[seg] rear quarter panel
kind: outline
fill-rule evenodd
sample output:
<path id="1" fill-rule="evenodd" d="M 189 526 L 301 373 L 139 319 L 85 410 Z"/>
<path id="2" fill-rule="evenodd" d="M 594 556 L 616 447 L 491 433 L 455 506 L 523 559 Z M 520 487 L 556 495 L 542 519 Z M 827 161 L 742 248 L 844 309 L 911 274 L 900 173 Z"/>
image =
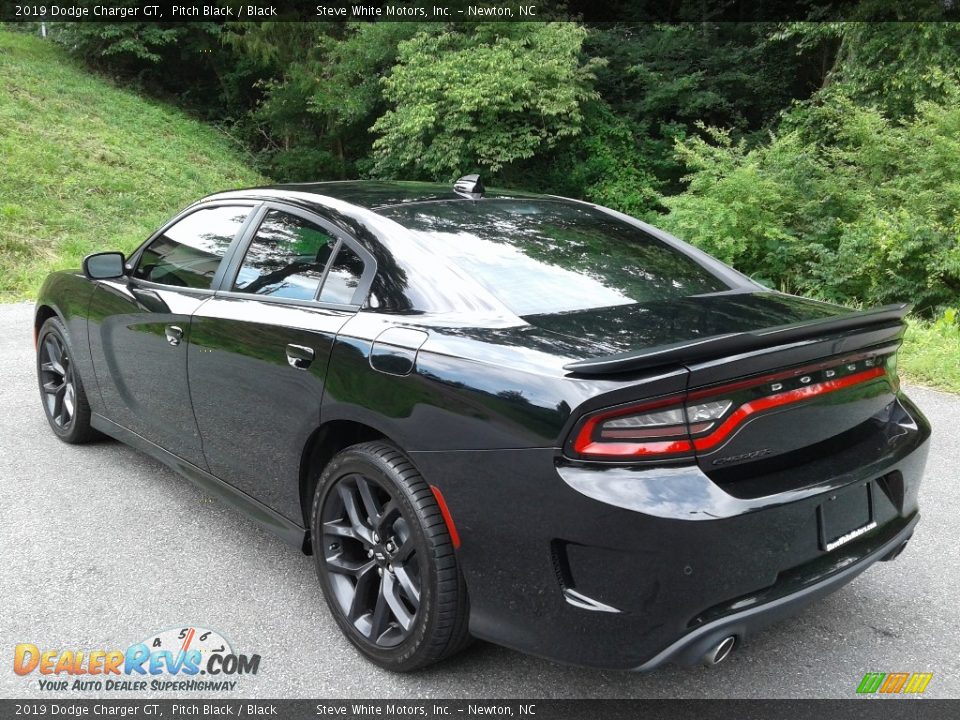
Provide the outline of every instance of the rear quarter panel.
<path id="1" fill-rule="evenodd" d="M 626 378 L 572 378 L 561 367 L 578 353 L 572 349 L 566 355 L 560 342 L 548 349 L 523 341 L 513 329 L 480 329 L 445 325 L 423 318 L 404 324 L 401 319 L 361 312 L 343 327 L 332 350 L 321 421 L 350 420 L 376 428 L 408 451 L 492 450 L 514 448 L 560 448 L 578 407 L 588 408 L 677 392 L 686 386 L 686 370 L 665 373 L 645 372 Z M 409 375 L 393 375 L 373 369 L 370 364 L 371 349 L 380 332 L 398 325 L 415 328 L 429 335 L 417 353 L 414 368 Z"/>

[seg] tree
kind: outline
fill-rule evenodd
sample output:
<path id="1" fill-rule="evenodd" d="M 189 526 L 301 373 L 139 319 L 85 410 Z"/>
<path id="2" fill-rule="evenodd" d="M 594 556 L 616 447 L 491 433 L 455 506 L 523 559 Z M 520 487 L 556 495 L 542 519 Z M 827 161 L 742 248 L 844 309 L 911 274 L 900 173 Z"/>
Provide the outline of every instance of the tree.
<path id="1" fill-rule="evenodd" d="M 836 90 L 860 103 L 878 106 L 890 117 L 912 116 L 920 103 L 927 100 L 942 102 L 947 96 L 950 86 L 960 81 L 960 25 L 950 22 L 840 22 L 836 23 L 790 23 L 775 37 L 798 40 L 801 48 L 813 47 L 826 41 L 838 46 L 833 62 L 825 75 L 821 96 Z M 889 9 L 890 2 L 880 6 Z"/>
<path id="2" fill-rule="evenodd" d="M 380 80 L 394 64 L 399 43 L 425 28 L 417 23 L 300 23 L 244 23 L 227 33 L 227 42 L 269 67 L 269 77 L 262 82 L 263 100 L 249 112 L 247 138 L 260 150 L 265 169 L 273 176 L 285 180 L 352 177 L 357 175 L 368 157 L 372 140 L 370 127 L 385 109 Z"/>
<path id="3" fill-rule="evenodd" d="M 674 141 L 692 133 L 697 122 L 728 129 L 735 138 L 759 136 L 794 99 L 805 99 L 820 87 L 823 51 L 833 62 L 830 41 L 810 43 L 798 54 L 799 40 L 782 36 L 772 39 L 779 27 L 770 23 L 721 23 L 707 21 L 670 24 L 606 24 L 592 27 L 584 46 L 587 55 L 605 60 L 596 72 L 596 89 L 618 121 L 632 127 L 645 160 L 643 165 L 662 182 L 664 192 L 671 194 L 681 191 L 683 170 L 673 153 Z"/>
<path id="4" fill-rule="evenodd" d="M 580 133 L 583 117 L 581 103 L 596 96 L 591 86 L 596 63 L 582 61 L 581 48 L 586 31 L 573 23 L 492 23 L 451 27 L 435 33 L 421 32 L 399 44 L 397 63 L 383 81 L 383 94 L 390 107 L 372 126 L 379 137 L 373 142 L 373 174 L 381 176 L 413 176 L 450 180 L 474 168 L 495 172 L 515 162 L 549 150 L 560 140 Z"/>
<path id="5" fill-rule="evenodd" d="M 671 211 L 661 221 L 665 227 L 773 286 L 837 302 L 875 304 L 911 301 L 919 312 L 929 314 L 960 301 L 960 83 L 944 87 L 944 102 L 920 101 L 911 118 L 892 119 L 877 107 L 863 105 L 835 89 L 811 103 L 795 107 L 765 144 L 749 149 L 722 131 L 706 128 L 707 138 L 690 138 L 677 148 L 690 172 L 688 192 L 663 200 Z M 819 139 L 809 138 L 813 128 L 820 128 Z"/>

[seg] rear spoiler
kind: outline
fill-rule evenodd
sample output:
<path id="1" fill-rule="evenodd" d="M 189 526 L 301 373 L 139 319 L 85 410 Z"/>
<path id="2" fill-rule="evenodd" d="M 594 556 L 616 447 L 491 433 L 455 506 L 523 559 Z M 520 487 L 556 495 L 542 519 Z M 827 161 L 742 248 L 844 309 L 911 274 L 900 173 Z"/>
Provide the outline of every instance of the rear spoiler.
<path id="1" fill-rule="evenodd" d="M 604 375 L 700 361 L 725 356 L 735 355 L 772 346 L 805 340 L 846 330 L 903 322 L 903 318 L 910 311 L 910 304 L 892 304 L 865 311 L 860 311 L 829 318 L 804 321 L 747 332 L 723 334 L 663 345 L 643 350 L 577 361 L 564 365 L 564 369 L 572 373 L 591 375 Z"/>

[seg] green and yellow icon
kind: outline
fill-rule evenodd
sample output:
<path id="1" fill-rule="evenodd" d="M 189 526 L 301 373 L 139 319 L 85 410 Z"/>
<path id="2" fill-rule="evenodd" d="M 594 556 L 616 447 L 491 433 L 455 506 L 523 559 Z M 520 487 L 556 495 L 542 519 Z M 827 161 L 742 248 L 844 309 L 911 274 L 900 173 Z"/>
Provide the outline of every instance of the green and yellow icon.
<path id="1" fill-rule="evenodd" d="M 856 690 L 857 694 L 918 694 L 923 693 L 933 677 L 933 673 L 918 673 L 898 672 L 894 673 L 868 672 L 864 676 Z"/>

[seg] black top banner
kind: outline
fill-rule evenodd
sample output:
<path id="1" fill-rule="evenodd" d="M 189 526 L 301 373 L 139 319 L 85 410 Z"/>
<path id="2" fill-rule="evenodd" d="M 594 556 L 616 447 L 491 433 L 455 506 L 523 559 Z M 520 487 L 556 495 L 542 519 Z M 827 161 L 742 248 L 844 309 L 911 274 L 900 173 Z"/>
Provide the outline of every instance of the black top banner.
<path id="1" fill-rule="evenodd" d="M 0 22 L 147 22 L 156 23 L 285 21 L 294 22 L 329 21 L 470 22 L 516 22 L 562 20 L 575 20 L 588 23 L 691 22 L 865 21 L 870 22 L 959 20 L 960 0 L 613 0 L 601 3 L 596 0 L 477 2 L 458 0 L 374 0 L 349 2 L 345 0 L 285 0 L 242 2 L 230 0 L 185 1 L 168 4 L 152 0 L 139 1 L 125 0 L 39 2 L 0 0 Z"/>

